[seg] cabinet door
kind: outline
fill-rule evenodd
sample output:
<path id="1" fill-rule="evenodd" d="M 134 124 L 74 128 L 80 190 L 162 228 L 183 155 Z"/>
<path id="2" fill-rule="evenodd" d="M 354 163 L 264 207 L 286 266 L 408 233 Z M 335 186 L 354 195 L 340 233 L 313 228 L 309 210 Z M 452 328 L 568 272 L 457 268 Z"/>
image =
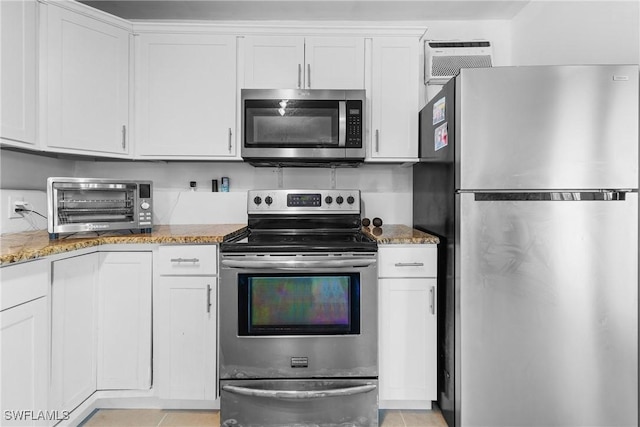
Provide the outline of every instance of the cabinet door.
<path id="1" fill-rule="evenodd" d="M 245 37 L 245 68 L 243 88 L 258 88 L 262 89 L 281 88 L 301 88 L 304 84 L 304 37 L 281 37 L 271 36 L 259 37 Z"/>
<path id="2" fill-rule="evenodd" d="M 379 325 L 380 329 L 379 344 L 379 375 L 380 393 L 379 397 L 381 401 L 409 401 L 407 405 L 415 405 L 416 400 L 425 402 L 427 407 L 437 398 L 436 329 L 436 279 L 414 278 L 393 278 L 389 279 L 379 279 L 380 302 Z"/>
<path id="3" fill-rule="evenodd" d="M 411 38 L 375 38 L 372 43 L 372 84 L 371 107 L 372 111 L 370 160 L 408 160 L 417 158 L 418 152 L 418 107 L 419 89 L 418 40 Z"/>
<path id="4" fill-rule="evenodd" d="M 30 147 L 36 145 L 36 74 L 37 60 L 36 37 L 36 1 L 32 0 L 22 1 L 0 1 L 1 31 L 1 85 L 2 89 L 0 118 L 1 122 L 0 134 L 5 144 Z"/>
<path id="5" fill-rule="evenodd" d="M 19 412 L 28 410 L 39 411 L 47 411 L 47 406 L 49 349 L 48 342 L 48 300 L 45 296 L 32 301 L 4 311 L 0 313 L 0 355 L 1 364 L 0 369 L 2 373 L 0 407 L 2 418 L 8 425 L 47 425 L 47 421 L 40 422 L 28 420 L 21 422 L 14 421 L 20 417 Z"/>
<path id="6" fill-rule="evenodd" d="M 216 372 L 217 367 L 216 346 L 216 287 L 217 279 L 213 277 L 195 277 L 165 276 L 158 279 L 159 284 L 156 288 L 158 296 L 154 319 L 156 323 L 154 345 L 157 362 L 157 372 L 155 376 L 159 389 L 159 396 L 163 398 L 178 399 L 211 400 L 216 398 L 217 385 Z"/>
<path id="7" fill-rule="evenodd" d="M 236 155 L 235 136 L 236 90 L 236 36 L 226 36 L 189 34 L 142 34 L 137 39 L 138 55 L 136 65 L 136 96 L 137 114 L 136 151 L 138 156 L 170 156 L 183 157 L 188 156 L 231 157 Z"/>
<path id="8" fill-rule="evenodd" d="M 106 153 L 123 155 L 128 153 L 127 129 L 128 125 L 129 55 L 129 31 L 53 5 L 47 5 L 46 10 L 46 68 L 43 73 L 46 80 L 46 145 L 58 151 L 70 150 L 74 152 Z"/>
<path id="9" fill-rule="evenodd" d="M 152 274 L 152 254 L 148 252 L 101 252 L 100 256 L 98 326 L 97 389 L 148 389 L 151 385 L 151 314 Z"/>
<path id="10" fill-rule="evenodd" d="M 306 88 L 323 89 L 364 89 L 364 38 L 352 37 L 307 37 L 305 41 L 305 78 Z"/>
<path id="11" fill-rule="evenodd" d="M 74 409 L 96 390 L 96 330 L 97 286 L 99 253 L 93 253 L 53 262 L 53 271 L 51 295 L 52 299 L 52 335 L 51 340 L 52 354 L 51 391 L 50 396 L 51 409 L 61 411 Z"/>

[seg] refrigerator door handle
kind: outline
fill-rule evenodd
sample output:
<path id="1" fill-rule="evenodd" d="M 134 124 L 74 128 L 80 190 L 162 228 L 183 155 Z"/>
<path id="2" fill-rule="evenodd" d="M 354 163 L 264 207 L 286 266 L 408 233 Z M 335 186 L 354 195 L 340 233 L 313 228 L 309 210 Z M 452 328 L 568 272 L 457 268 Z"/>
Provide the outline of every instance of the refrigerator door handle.
<path id="1" fill-rule="evenodd" d="M 554 191 L 544 192 L 540 191 L 532 192 L 473 192 L 475 197 L 475 201 L 622 201 L 626 200 L 626 194 L 632 190 L 604 190 L 600 191 Z"/>

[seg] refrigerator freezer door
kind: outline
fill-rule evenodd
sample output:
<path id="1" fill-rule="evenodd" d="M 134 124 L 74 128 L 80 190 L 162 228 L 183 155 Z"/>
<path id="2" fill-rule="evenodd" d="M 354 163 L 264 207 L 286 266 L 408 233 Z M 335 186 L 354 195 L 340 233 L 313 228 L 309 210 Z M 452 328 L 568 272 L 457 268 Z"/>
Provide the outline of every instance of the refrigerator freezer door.
<path id="1" fill-rule="evenodd" d="M 461 400 L 460 426 L 579 426 L 592 425 L 638 426 L 638 193 L 627 194 L 625 200 L 589 201 L 490 201 L 478 201 L 473 193 L 457 194 L 460 210 L 455 242 L 461 254 L 456 260 L 456 274 L 459 279 L 460 335 L 458 358 Z"/>
<path id="2" fill-rule="evenodd" d="M 638 66 L 608 66 L 568 66 L 500 67 L 485 69 L 463 69 L 458 79 L 457 146 L 456 157 L 460 164 L 457 188 L 467 190 L 577 189 L 638 188 Z"/>

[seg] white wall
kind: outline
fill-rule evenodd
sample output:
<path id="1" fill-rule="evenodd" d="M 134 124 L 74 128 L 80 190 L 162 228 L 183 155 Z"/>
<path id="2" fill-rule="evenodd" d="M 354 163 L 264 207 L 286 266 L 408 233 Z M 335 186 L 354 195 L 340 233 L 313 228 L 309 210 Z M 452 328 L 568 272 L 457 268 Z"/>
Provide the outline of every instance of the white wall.
<path id="1" fill-rule="evenodd" d="M 512 20 L 512 61 L 514 65 L 591 64 L 638 64 L 640 52 L 640 2 L 636 0 L 581 1 L 533 0 Z"/>

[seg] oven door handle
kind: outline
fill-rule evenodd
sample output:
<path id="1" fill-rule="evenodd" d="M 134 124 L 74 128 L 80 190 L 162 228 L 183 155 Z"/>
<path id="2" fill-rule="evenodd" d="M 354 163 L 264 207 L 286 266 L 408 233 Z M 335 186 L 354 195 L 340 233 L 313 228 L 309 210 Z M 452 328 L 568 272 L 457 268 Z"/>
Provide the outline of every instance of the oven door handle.
<path id="1" fill-rule="evenodd" d="M 307 260 L 303 261 L 295 260 L 264 261 L 244 260 L 230 260 L 226 259 L 221 261 L 222 266 L 233 268 L 258 269 L 291 269 L 314 268 L 327 268 L 350 267 L 367 267 L 376 263 L 375 259 L 356 259 L 324 260 Z"/>
<path id="2" fill-rule="evenodd" d="M 238 395 L 268 398 L 284 400 L 306 400 L 330 397 L 341 397 L 367 393 L 373 391 L 378 387 L 374 384 L 364 384 L 355 386 L 335 389 L 306 391 L 294 390 L 269 390 L 229 385 L 223 385 L 222 390 Z"/>

